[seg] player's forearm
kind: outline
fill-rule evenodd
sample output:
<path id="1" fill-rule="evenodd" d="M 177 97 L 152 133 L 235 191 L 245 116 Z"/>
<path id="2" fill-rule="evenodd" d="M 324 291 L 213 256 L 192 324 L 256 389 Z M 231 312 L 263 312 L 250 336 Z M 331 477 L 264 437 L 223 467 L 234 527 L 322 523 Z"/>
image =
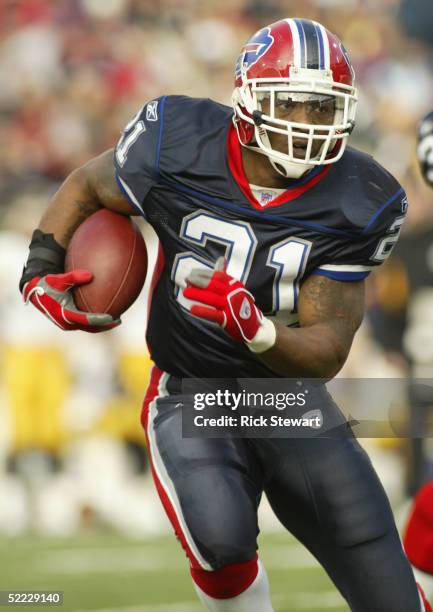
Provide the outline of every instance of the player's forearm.
<path id="1" fill-rule="evenodd" d="M 125 197 L 120 191 L 115 176 L 115 171 L 113 163 L 113 150 L 109 149 L 73 172 L 65 181 L 54 196 L 40 222 L 39 229 L 45 233 L 54 235 L 55 241 L 63 247 L 67 246 L 74 232 L 81 223 L 100 208 L 104 207 L 120 214 L 129 215 L 137 215 L 138 213 L 129 203 Z"/>
<path id="2" fill-rule="evenodd" d="M 277 334 L 274 346 L 258 356 L 267 366 L 277 374 L 289 377 L 301 377 L 331 379 L 336 375 L 343 365 L 349 352 L 350 346 L 338 339 L 335 331 L 326 324 L 317 324 L 310 327 L 288 328 L 276 322 L 275 326 Z"/>
<path id="3" fill-rule="evenodd" d="M 34 278 L 63 272 L 66 252 L 66 248 L 76 228 L 91 214 L 101 207 L 100 201 L 90 188 L 83 169 L 78 169 L 67 178 L 53 197 L 39 224 L 38 228 L 33 233 L 30 245 L 28 258 L 19 283 L 20 290 L 23 291 L 27 283 Z"/>
<path id="4" fill-rule="evenodd" d="M 91 188 L 86 173 L 82 167 L 71 173 L 52 198 L 39 224 L 39 229 L 46 234 L 52 234 L 57 243 L 66 248 L 74 232 L 77 228 L 84 220 L 101 207 L 101 203 L 96 194 Z"/>
<path id="5" fill-rule="evenodd" d="M 311 275 L 304 282 L 300 290 L 298 308 L 300 328 L 287 328 L 276 322 L 276 339 L 270 349 L 257 354 L 274 372 L 289 377 L 295 376 L 329 379 L 335 376 L 346 361 L 354 336 L 362 321 L 364 310 L 364 281 L 341 282 L 319 275 Z"/>
<path id="6" fill-rule="evenodd" d="M 36 277 L 51 274 L 57 274 L 63 271 L 66 249 L 72 236 L 79 225 L 100 208 L 104 207 L 121 214 L 128 215 L 138 214 L 131 206 L 120 191 L 116 181 L 113 160 L 113 150 L 108 150 L 76 170 L 67 178 L 53 197 L 40 221 L 38 229 L 33 233 L 28 260 L 25 266 L 20 282 L 20 288 L 22 292 L 27 282 Z"/>

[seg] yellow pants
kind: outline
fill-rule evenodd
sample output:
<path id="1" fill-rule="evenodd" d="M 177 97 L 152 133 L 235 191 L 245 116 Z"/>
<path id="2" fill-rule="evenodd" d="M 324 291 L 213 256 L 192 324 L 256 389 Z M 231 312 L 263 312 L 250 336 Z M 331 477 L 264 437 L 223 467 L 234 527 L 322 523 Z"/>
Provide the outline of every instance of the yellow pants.
<path id="1" fill-rule="evenodd" d="M 36 448 L 54 452 L 58 452 L 65 438 L 63 423 L 63 405 L 70 388 L 70 378 L 62 351 L 55 349 L 39 349 L 20 347 L 6 347 L 3 355 L 2 380 L 6 395 L 12 429 L 12 453 Z"/>
<path id="2" fill-rule="evenodd" d="M 105 412 L 98 423 L 97 430 L 109 433 L 118 439 L 145 444 L 145 438 L 140 419 L 142 403 L 149 380 L 152 363 L 149 356 L 132 353 L 124 353 L 119 357 L 118 368 L 118 375 L 124 391 L 123 395 L 111 399 L 108 403 Z"/>

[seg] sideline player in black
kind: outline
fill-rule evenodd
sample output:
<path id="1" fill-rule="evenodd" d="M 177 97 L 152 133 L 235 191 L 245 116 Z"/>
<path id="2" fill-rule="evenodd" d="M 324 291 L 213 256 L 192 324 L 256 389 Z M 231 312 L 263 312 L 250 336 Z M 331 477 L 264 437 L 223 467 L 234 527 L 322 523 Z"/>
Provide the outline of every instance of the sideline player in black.
<path id="1" fill-rule="evenodd" d="M 422 386 L 417 384 L 417 378 L 432 378 L 433 360 L 432 343 L 428 341 L 433 329 L 431 320 L 433 283 L 433 223 L 424 221 L 400 243 L 396 259 L 406 274 L 410 287 L 410 301 L 399 314 L 402 321 L 400 328 L 396 325 L 394 330 L 395 336 L 400 337 L 404 334 L 406 351 L 402 350 L 409 363 L 411 376 L 415 381 L 409 394 L 411 415 L 415 435 L 412 441 L 412 465 L 410 485 L 410 494 L 417 490 L 405 530 L 404 545 L 408 557 L 414 567 L 424 573 L 422 577 L 426 590 L 432 591 L 432 579 L 425 574 L 433 575 L 433 493 L 432 464 L 428 457 L 426 441 L 422 435 L 427 429 L 427 420 L 432 411 L 433 399 L 431 392 L 427 394 L 424 384 L 424 394 L 415 391 Z M 418 137 L 417 156 L 421 172 L 426 184 L 433 188 L 433 110 L 420 121 L 418 128 Z M 422 350 L 422 343 L 426 347 Z"/>
<path id="2" fill-rule="evenodd" d="M 181 381 L 182 377 L 301 377 L 332 378 L 344 364 L 364 310 L 364 279 L 372 268 L 384 262 L 396 241 L 407 208 L 406 194 L 394 178 L 368 155 L 345 147 L 354 124 L 357 99 L 352 66 L 342 43 L 319 23 L 301 19 L 286 19 L 261 29 L 245 44 L 237 63 L 232 108 L 208 100 L 169 95 L 147 103 L 127 126 L 114 152 L 108 151 L 71 174 L 54 197 L 33 236 L 28 260 L 20 284 L 24 297 L 64 329 L 104 330 L 119 324 L 107 315 L 77 312 L 70 295 L 71 286 L 90 280 L 87 272 L 62 273 L 65 248 L 78 225 L 98 208 L 105 207 L 127 215 L 141 214 L 155 227 L 162 250 L 146 335 L 155 364 L 142 412 L 153 474 L 162 503 L 189 558 L 191 574 L 200 599 L 210 611 L 272 611 L 266 575 L 256 553 L 257 507 L 264 490 L 278 518 L 320 561 L 352 609 L 361 612 L 417 612 L 430 609 L 417 590 L 412 571 L 403 552 L 387 497 L 364 451 L 353 437 L 278 439 L 217 439 L 181 438 Z M 343 418 L 329 400 L 322 405 L 324 422 Z"/>
<path id="3" fill-rule="evenodd" d="M 410 407 L 410 427 L 411 459 L 408 471 L 407 488 L 411 496 L 433 475 L 433 466 L 426 451 L 426 441 L 429 435 L 428 426 L 428 419 L 433 403 L 433 394 L 428 392 L 421 379 L 431 379 L 433 374 L 433 323 L 432 319 L 433 305 L 433 217 L 426 214 L 421 207 L 421 212 L 417 211 L 410 226 L 399 240 L 387 265 L 381 268 L 377 303 L 370 313 L 370 320 L 375 338 L 390 357 L 398 359 L 406 367 L 409 381 L 408 396 Z M 422 176 L 426 184 L 433 188 L 433 110 L 419 122 L 417 133 L 417 159 Z M 433 568 L 433 554 L 431 562 Z"/>

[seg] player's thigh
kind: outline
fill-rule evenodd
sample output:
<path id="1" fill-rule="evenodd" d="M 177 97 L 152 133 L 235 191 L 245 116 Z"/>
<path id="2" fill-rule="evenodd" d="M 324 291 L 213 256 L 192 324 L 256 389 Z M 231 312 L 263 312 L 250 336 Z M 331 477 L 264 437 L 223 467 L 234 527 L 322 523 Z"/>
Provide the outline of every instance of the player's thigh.
<path id="1" fill-rule="evenodd" d="M 352 610 L 378 612 L 385 609 L 395 612 L 419 612 L 419 599 L 411 570 L 403 552 L 387 497 L 368 457 L 355 438 L 332 438 L 300 439 L 281 442 L 283 460 L 266 488 L 269 501 L 279 519 L 317 558 L 350 604 Z"/>
<path id="2" fill-rule="evenodd" d="M 150 407 L 147 430 L 149 449 L 156 483 L 166 510 L 191 560 L 208 569 L 215 569 L 231 563 L 237 563 L 251 559 L 256 553 L 257 521 L 257 511 L 262 485 L 253 454 L 245 441 L 225 439 L 182 438 L 182 416 L 181 395 L 156 400 Z"/>

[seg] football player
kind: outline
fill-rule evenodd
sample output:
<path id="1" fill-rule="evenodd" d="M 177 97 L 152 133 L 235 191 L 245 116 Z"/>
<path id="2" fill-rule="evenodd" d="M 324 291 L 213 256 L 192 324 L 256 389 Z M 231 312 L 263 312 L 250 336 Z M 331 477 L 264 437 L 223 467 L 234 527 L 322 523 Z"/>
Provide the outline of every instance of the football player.
<path id="1" fill-rule="evenodd" d="M 181 432 L 182 407 L 188 396 L 182 395 L 182 378 L 283 377 L 333 378 L 345 361 L 364 312 L 364 278 L 386 259 L 397 239 L 407 207 L 406 195 L 397 181 L 368 155 L 345 146 L 354 127 L 357 99 L 352 65 L 339 39 L 320 24 L 306 19 L 284 19 L 261 29 L 244 45 L 236 65 L 232 106 L 181 96 L 164 96 L 146 103 L 127 126 L 117 146 L 72 173 L 55 195 L 34 234 L 20 286 L 25 298 L 63 329 L 105 330 L 119 324 L 108 315 L 76 311 L 70 289 L 92 278 L 86 271 L 63 272 L 65 249 L 76 227 L 98 208 L 105 207 L 127 215 L 142 214 L 155 229 L 161 245 L 147 331 L 154 366 L 141 413 L 154 479 L 162 504 L 189 559 L 191 576 L 200 598 L 209 611 L 268 612 L 272 610 L 266 573 L 257 556 L 257 507 L 264 491 L 279 519 L 319 560 L 353 611 L 364 612 L 417 612 L 431 609 L 419 591 L 399 539 L 388 500 L 369 459 L 352 434 L 333 438 L 183 438 Z M 324 424 L 342 420 L 342 415 L 324 391 L 321 406 Z"/>
<path id="2" fill-rule="evenodd" d="M 414 567 L 423 572 L 433 575 L 433 481 L 430 480 L 421 487 L 416 495 L 405 530 L 404 539 L 404 546 L 408 557 Z M 412 301 L 416 295 L 424 296 L 427 290 L 431 291 L 433 280 L 430 257 L 433 240 L 433 230 L 431 225 L 423 225 L 419 232 L 407 238 L 407 248 L 399 254 L 406 267 L 408 275 L 411 281 L 411 290 Z M 417 156 L 423 178 L 428 185 L 433 187 L 433 112 L 429 112 L 420 122 L 418 128 L 418 135 Z M 414 482 L 419 486 L 425 479 L 427 470 L 426 465 L 426 458 L 423 438 L 419 436 L 412 441 L 414 460 Z M 424 426 L 427 413 L 431 408 L 432 397 L 425 397 L 425 386 L 424 389 L 424 398 L 418 398 L 413 390 L 411 394 L 412 406 L 412 418 L 417 420 L 418 426 Z M 419 365 L 424 368 L 421 374 L 417 366 L 416 356 L 412 359 L 411 368 L 414 376 L 426 376 L 425 372 L 431 369 L 431 362 L 424 357 Z M 425 582 L 431 587 L 431 579 Z M 426 337 L 431 329 L 422 334 Z M 421 324 L 416 319 L 415 324 Z"/>

